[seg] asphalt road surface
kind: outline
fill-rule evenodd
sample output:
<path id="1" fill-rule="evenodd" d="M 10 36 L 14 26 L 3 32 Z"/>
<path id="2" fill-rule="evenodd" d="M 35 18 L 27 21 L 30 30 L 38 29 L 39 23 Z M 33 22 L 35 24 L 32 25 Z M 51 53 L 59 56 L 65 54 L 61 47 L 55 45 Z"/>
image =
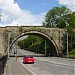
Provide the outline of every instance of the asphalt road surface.
<path id="1" fill-rule="evenodd" d="M 71 59 L 67 59 L 54 57 L 34 57 L 35 59 L 35 63 L 33 64 L 23 64 L 23 57 L 18 57 L 18 61 L 22 66 L 27 67 L 27 69 L 33 73 L 35 75 L 75 75 L 75 60 Z M 33 54 L 39 55 L 41 54 L 35 54 L 37 53 L 27 51 L 25 50 L 19 50 L 21 49 L 17 50 L 20 51 L 17 53 L 21 54 L 19 53 L 26 55 L 30 54 L 28 55 L 35 55 Z"/>

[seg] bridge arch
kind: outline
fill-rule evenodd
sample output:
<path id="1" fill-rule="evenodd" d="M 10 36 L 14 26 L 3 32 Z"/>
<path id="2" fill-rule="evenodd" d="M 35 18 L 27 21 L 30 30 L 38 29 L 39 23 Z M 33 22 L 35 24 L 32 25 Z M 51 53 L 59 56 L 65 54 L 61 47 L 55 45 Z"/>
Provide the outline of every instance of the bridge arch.
<path id="1" fill-rule="evenodd" d="M 12 46 L 14 43 L 15 42 L 20 38 L 26 35 L 33 35 L 41 37 L 46 40 L 50 42 L 49 43 L 52 47 L 53 48 L 52 51 L 52 56 L 57 56 L 58 54 L 58 47 L 54 40 L 53 41 L 52 37 L 48 36 L 48 35 L 38 31 L 27 31 L 27 32 L 19 34 L 16 38 L 15 37 L 10 47 L 12 47 Z"/>

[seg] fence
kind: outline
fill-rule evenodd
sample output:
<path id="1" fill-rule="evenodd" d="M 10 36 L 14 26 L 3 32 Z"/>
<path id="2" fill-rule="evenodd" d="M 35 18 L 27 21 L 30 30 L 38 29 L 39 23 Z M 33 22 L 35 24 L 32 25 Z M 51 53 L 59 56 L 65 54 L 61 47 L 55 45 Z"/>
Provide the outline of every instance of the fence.
<path id="1" fill-rule="evenodd" d="M 7 61 L 7 56 L 8 55 L 4 56 L 0 59 L 0 75 L 2 75 L 4 72 L 4 68 Z"/>

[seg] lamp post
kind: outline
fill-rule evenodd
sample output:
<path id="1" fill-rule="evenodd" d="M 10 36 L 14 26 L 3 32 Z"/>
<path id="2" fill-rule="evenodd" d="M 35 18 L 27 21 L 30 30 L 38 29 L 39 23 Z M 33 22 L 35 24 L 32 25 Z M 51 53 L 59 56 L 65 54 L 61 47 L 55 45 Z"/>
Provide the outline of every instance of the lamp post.
<path id="1" fill-rule="evenodd" d="M 67 35 L 66 33 L 67 39 L 67 58 L 69 55 L 68 44 L 68 30 L 66 30 Z"/>
<path id="2" fill-rule="evenodd" d="M 68 46 L 68 32 L 69 22 L 68 24 L 69 20 L 71 19 L 67 18 L 68 23 L 67 21 L 66 23 L 66 27 L 67 27 L 66 31 L 67 35 L 67 57 L 69 57 L 69 53 Z"/>

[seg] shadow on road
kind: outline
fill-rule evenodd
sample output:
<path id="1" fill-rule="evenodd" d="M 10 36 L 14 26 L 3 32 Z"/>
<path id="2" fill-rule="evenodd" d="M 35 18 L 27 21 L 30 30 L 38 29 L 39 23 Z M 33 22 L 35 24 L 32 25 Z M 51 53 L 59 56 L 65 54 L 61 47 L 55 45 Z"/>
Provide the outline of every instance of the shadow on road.
<path id="1" fill-rule="evenodd" d="M 28 56 L 39 57 L 46 57 L 46 55 L 19 55 L 16 57 L 21 57 Z M 11 55 L 8 57 L 15 57 L 17 56 Z"/>

